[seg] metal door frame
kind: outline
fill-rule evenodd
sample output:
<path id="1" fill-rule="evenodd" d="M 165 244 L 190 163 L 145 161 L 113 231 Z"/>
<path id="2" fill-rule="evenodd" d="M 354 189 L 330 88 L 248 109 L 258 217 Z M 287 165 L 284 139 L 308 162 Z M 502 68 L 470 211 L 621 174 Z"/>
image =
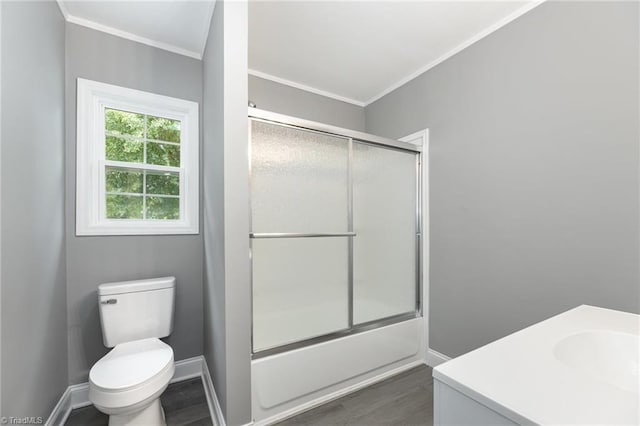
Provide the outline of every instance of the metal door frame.
<path id="1" fill-rule="evenodd" d="M 348 233 L 249 233 L 249 239 L 251 272 L 251 338 L 252 360 L 283 352 L 363 332 L 377 328 L 420 317 L 423 315 L 422 294 L 422 185 L 422 147 L 408 143 L 360 132 L 249 107 L 248 112 L 249 141 L 248 139 L 250 199 L 249 222 L 252 227 L 251 190 L 252 179 L 251 148 L 251 122 L 256 121 L 343 138 L 348 144 Z M 356 234 L 353 229 L 353 178 L 352 174 L 353 152 L 353 143 L 367 144 L 416 154 L 416 302 L 415 310 L 354 325 L 353 318 L 354 301 L 353 296 L 354 285 L 353 278 L 353 238 Z M 264 238 L 309 238 L 312 237 L 348 237 L 348 328 L 294 342 L 260 350 L 254 352 L 253 316 L 253 239 Z"/>

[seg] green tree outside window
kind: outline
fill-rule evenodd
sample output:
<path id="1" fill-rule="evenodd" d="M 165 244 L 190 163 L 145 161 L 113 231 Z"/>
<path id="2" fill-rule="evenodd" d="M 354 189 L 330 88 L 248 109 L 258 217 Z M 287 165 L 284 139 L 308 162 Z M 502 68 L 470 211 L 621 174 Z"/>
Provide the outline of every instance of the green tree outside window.
<path id="1" fill-rule="evenodd" d="M 107 219 L 130 219 L 175 220 L 180 219 L 180 176 L 178 172 L 109 166 L 105 168 L 106 214 Z M 181 121 L 107 108 L 105 112 L 105 160 L 142 164 L 176 167 L 180 167 Z"/>

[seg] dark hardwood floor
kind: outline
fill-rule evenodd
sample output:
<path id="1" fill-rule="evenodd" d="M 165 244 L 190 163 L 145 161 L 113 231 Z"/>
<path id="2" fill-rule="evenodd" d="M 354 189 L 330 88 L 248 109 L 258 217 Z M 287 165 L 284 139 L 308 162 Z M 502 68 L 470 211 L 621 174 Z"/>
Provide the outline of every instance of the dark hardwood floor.
<path id="1" fill-rule="evenodd" d="M 432 368 L 425 366 L 420 366 L 358 391 L 278 423 L 278 426 L 310 425 L 319 426 L 355 425 L 366 426 L 381 425 L 398 426 L 433 425 L 433 391 Z"/>
<path id="2" fill-rule="evenodd" d="M 209 426 L 214 425 L 211 420 L 202 382 L 200 378 L 196 378 L 169 385 L 167 389 L 160 398 L 165 412 L 166 421 L 168 426 Z M 108 416 L 98 411 L 92 406 L 82 408 L 73 410 L 66 422 L 64 426 L 108 426 Z"/>
<path id="3" fill-rule="evenodd" d="M 280 422 L 277 426 L 384 426 L 396 426 L 433 425 L 433 391 L 432 368 L 425 366 L 420 366 L 323 405 Z M 170 385 L 161 398 L 168 426 L 189 426 L 212 425 L 201 379 L 197 378 Z M 108 426 L 108 417 L 96 410 L 92 405 L 84 408 L 73 410 L 65 425 L 70 426 Z"/>

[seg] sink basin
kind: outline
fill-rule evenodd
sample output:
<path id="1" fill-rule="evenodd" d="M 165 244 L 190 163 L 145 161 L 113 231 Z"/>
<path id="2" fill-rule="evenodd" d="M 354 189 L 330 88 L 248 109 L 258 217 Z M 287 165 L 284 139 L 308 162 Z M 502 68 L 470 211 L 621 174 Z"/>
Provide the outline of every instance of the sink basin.
<path id="1" fill-rule="evenodd" d="M 557 359 L 568 366 L 594 378 L 626 391 L 638 394 L 640 386 L 639 368 L 640 364 L 640 339 L 638 335 L 613 331 L 599 330 L 590 330 L 571 335 L 562 339 L 555 345 L 554 354 Z"/>
<path id="2" fill-rule="evenodd" d="M 559 425 L 640 425 L 640 377 L 639 373 L 640 355 L 640 315 L 631 313 L 585 305 L 581 305 L 439 365 L 433 369 L 434 383 L 439 384 L 441 390 L 447 387 L 467 397 L 469 403 L 487 407 L 485 413 L 503 416 L 514 424 Z M 436 394 L 436 411 L 440 413 L 440 418 L 459 415 L 462 423 L 477 423 L 482 411 L 472 420 L 470 406 L 460 398 L 454 402 Z M 497 417 L 486 417 L 485 424 L 497 424 Z"/>

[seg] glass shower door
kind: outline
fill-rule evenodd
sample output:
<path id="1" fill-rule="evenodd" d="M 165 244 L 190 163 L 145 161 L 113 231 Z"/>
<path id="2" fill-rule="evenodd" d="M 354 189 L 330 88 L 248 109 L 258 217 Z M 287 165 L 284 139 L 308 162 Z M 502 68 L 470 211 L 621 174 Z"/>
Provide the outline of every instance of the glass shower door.
<path id="1" fill-rule="evenodd" d="M 376 142 L 360 140 L 361 133 L 347 137 L 270 121 L 253 117 L 250 121 L 251 159 L 251 231 L 253 330 L 252 352 L 261 356 L 360 331 L 409 319 L 419 315 L 420 301 L 419 283 L 420 269 L 419 153 L 412 146 L 372 137 Z"/>
<path id="2" fill-rule="evenodd" d="M 354 324 L 362 324 L 416 311 L 418 307 L 419 294 L 417 290 L 418 270 L 417 254 L 419 246 L 417 242 L 418 225 L 417 202 L 418 197 L 417 168 L 417 154 L 353 141 L 353 216 L 354 228 L 357 235 L 353 243 L 354 306 L 353 315 Z"/>
<path id="3" fill-rule="evenodd" d="M 256 120 L 251 120 L 251 187 L 253 291 L 253 351 L 257 352 L 349 328 L 349 242 L 350 238 L 349 217 L 349 139 Z"/>

